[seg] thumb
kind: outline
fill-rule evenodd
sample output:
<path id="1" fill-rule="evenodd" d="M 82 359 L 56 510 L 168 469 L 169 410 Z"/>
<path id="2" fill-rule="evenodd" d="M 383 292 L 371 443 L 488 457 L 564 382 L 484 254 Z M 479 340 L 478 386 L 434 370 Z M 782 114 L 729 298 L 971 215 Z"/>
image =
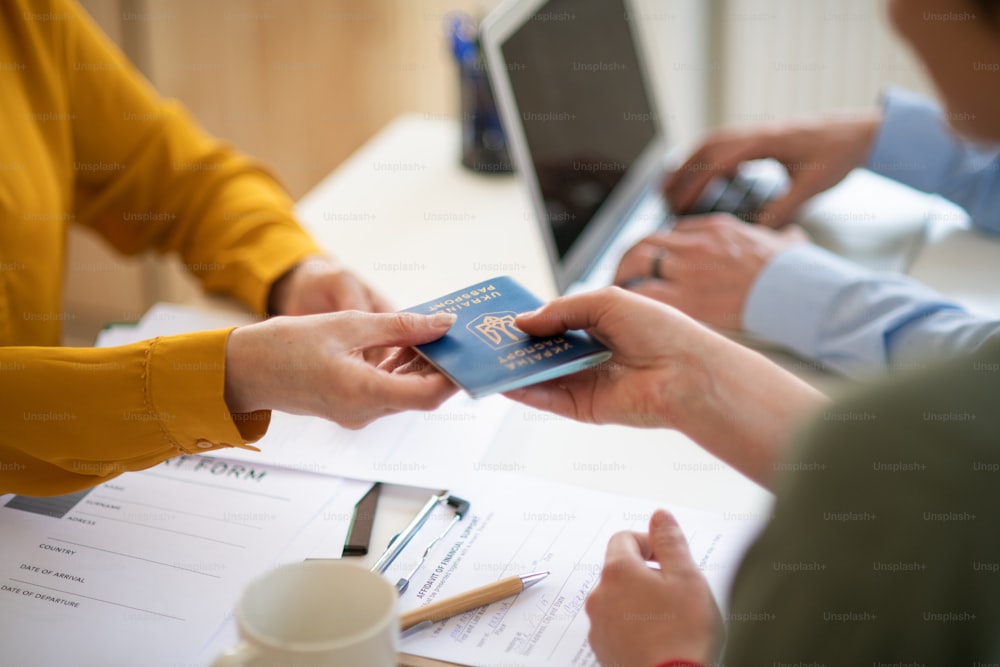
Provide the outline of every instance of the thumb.
<path id="1" fill-rule="evenodd" d="M 660 565 L 662 574 L 676 574 L 692 571 L 697 571 L 697 567 L 692 557 L 685 537 L 675 518 L 669 513 L 663 510 L 656 510 L 651 517 L 649 529 L 649 542 L 655 559 Z"/>
<path id="2" fill-rule="evenodd" d="M 571 329 L 588 329 L 598 325 L 605 306 L 617 298 L 613 295 L 619 292 L 624 293 L 620 288 L 612 287 L 574 295 L 559 297 L 536 310 L 518 315 L 515 321 L 516 325 L 529 335 L 542 336 L 556 335 Z"/>
<path id="3" fill-rule="evenodd" d="M 443 336 L 457 319 L 456 315 L 448 313 L 437 313 L 433 315 L 426 315 L 404 312 L 383 314 L 358 313 L 351 321 L 351 328 L 344 337 L 352 346 L 362 349 L 377 347 L 408 347 L 433 341 Z"/>

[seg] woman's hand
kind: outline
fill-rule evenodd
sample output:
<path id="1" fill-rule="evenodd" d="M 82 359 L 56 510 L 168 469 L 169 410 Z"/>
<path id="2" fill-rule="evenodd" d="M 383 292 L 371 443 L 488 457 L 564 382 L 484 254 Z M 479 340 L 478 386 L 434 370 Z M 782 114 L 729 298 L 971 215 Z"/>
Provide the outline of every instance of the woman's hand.
<path id="1" fill-rule="evenodd" d="M 393 310 L 387 300 L 343 265 L 324 257 L 311 257 L 304 260 L 275 282 L 272 287 L 267 312 L 277 315 L 302 315 L 351 310 L 370 312 L 389 312 Z"/>
<path id="2" fill-rule="evenodd" d="M 445 377 L 406 350 L 398 350 L 378 366 L 365 360 L 365 351 L 394 347 L 406 348 L 434 340 L 445 334 L 456 318 L 451 314 L 426 316 L 409 313 L 377 314 L 348 311 L 337 313 L 296 317 L 279 317 L 233 330 L 227 343 L 225 399 L 232 413 L 243 413 L 266 409 L 323 417 L 349 428 L 359 428 L 380 417 L 406 410 L 433 410 L 456 391 L 456 387 Z"/>

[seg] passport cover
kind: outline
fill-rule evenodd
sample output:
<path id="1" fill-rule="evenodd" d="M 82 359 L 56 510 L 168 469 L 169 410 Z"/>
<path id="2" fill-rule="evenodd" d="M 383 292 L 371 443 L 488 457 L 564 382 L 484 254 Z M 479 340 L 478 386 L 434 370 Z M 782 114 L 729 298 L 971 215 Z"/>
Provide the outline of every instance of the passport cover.
<path id="1" fill-rule="evenodd" d="M 509 276 L 498 276 L 403 311 L 424 314 L 442 312 L 455 313 L 458 318 L 446 335 L 431 343 L 415 346 L 418 352 L 472 397 L 477 398 L 537 383 L 579 371 L 609 359 L 612 352 L 584 332 L 570 331 L 551 337 L 530 337 L 514 325 L 515 315 L 542 307 L 542 301 Z"/>

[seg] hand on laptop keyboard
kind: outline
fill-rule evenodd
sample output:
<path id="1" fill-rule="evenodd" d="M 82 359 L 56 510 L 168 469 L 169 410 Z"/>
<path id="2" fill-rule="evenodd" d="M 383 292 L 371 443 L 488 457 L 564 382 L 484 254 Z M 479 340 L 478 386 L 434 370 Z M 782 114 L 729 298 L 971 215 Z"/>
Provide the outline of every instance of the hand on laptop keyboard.
<path id="1" fill-rule="evenodd" d="M 711 179 L 691 206 L 687 210 L 673 212 L 679 216 L 690 216 L 711 213 L 728 213 L 748 223 L 757 223 L 760 218 L 760 212 L 764 205 L 773 198 L 780 195 L 784 188 L 786 180 L 776 173 L 762 170 L 741 169 L 730 179 L 717 176 Z"/>
<path id="2" fill-rule="evenodd" d="M 813 196 L 837 184 L 854 168 L 864 166 L 880 124 L 880 114 L 874 113 L 817 123 L 809 121 L 762 127 L 721 130 L 709 136 L 691 153 L 666 182 L 664 190 L 667 198 L 678 214 L 714 211 L 734 212 L 740 217 L 748 216 L 755 205 L 761 214 L 754 217 L 758 223 L 773 227 L 781 227 L 791 222 L 799 208 Z M 756 174 L 757 165 L 772 165 L 786 185 L 784 192 L 766 194 L 761 202 L 752 194 L 740 195 L 746 188 L 743 178 Z M 733 185 L 719 179 L 732 175 Z"/>

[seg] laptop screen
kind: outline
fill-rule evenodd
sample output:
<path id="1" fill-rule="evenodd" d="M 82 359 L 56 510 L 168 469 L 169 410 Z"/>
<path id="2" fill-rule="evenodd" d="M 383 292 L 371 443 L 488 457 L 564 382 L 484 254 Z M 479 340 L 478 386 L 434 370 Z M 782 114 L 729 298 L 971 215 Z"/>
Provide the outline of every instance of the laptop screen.
<path id="1" fill-rule="evenodd" d="M 566 257 L 616 186 L 657 135 L 657 124 L 641 71 L 625 0 L 549 0 L 499 45 L 512 92 L 551 227 L 556 252 L 560 260 Z"/>

